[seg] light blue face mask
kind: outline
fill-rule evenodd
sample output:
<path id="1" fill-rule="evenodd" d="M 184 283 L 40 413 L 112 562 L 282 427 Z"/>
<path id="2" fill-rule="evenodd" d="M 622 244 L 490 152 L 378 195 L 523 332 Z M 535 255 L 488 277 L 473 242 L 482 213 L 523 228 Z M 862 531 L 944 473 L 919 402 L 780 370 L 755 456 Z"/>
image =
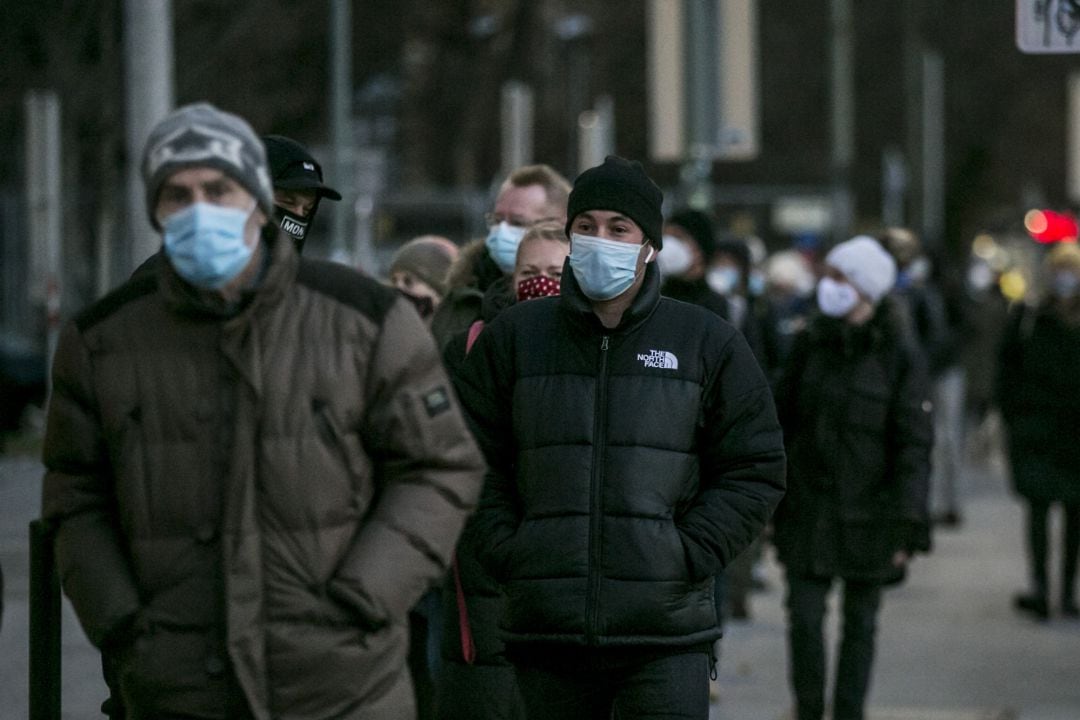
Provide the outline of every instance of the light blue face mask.
<path id="1" fill-rule="evenodd" d="M 177 273 L 194 286 L 205 289 L 219 289 L 237 276 L 249 262 L 255 248 L 246 245 L 244 232 L 247 221 L 256 205 L 246 210 L 198 202 L 168 216 L 163 222 L 165 252 Z"/>
<path id="2" fill-rule="evenodd" d="M 626 291 L 635 281 L 637 270 L 637 262 L 642 245 L 619 242 L 596 237 L 572 234 L 569 263 L 576 279 L 584 294 L 592 300 L 600 301 L 612 299 Z"/>
<path id="3" fill-rule="evenodd" d="M 517 251 L 521 240 L 525 233 L 525 228 L 513 226 L 504 221 L 492 226 L 485 242 L 490 255 L 496 264 L 504 274 L 509 274 L 514 270 Z"/>
<path id="4" fill-rule="evenodd" d="M 1080 279 L 1073 273 L 1069 271 L 1058 271 L 1055 275 L 1053 281 L 1053 292 L 1057 297 L 1065 300 L 1070 299 L 1080 293 Z"/>
<path id="5" fill-rule="evenodd" d="M 766 277 L 758 270 L 752 271 L 748 279 L 748 293 L 753 296 L 759 297 L 765 294 L 767 285 Z"/>

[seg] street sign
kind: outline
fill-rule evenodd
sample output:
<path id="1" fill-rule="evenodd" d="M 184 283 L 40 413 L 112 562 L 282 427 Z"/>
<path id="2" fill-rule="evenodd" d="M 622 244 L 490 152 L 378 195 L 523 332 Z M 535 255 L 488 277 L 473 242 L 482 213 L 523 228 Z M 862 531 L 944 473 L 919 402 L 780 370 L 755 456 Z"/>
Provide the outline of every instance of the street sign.
<path id="1" fill-rule="evenodd" d="M 1080 0 L 1016 0 L 1016 44 L 1023 53 L 1038 54 L 1053 54 L 1080 53 Z"/>

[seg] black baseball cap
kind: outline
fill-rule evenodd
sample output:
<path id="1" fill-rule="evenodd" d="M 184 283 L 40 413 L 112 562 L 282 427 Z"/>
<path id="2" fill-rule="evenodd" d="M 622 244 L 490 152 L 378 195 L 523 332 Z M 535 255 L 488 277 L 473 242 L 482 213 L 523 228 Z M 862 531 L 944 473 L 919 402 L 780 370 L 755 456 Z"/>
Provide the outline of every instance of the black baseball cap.
<path id="1" fill-rule="evenodd" d="M 317 195 L 338 201 L 343 197 L 339 192 L 323 183 L 321 166 L 302 144 L 296 141 L 280 135 L 269 135 L 262 137 L 266 150 L 272 185 L 276 188 L 292 190 L 315 190 Z"/>

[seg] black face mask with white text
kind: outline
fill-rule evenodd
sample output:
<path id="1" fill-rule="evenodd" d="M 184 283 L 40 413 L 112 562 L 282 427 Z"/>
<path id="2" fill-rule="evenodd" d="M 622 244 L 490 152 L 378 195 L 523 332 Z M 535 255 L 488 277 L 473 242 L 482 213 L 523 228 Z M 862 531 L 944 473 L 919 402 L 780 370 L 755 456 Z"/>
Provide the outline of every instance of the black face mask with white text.
<path id="1" fill-rule="evenodd" d="M 288 210 L 279 206 L 275 206 L 275 212 L 281 229 L 293 239 L 298 253 L 302 252 L 307 232 L 314 217 L 315 213 L 314 207 L 311 212 L 306 218 L 295 214 Z"/>

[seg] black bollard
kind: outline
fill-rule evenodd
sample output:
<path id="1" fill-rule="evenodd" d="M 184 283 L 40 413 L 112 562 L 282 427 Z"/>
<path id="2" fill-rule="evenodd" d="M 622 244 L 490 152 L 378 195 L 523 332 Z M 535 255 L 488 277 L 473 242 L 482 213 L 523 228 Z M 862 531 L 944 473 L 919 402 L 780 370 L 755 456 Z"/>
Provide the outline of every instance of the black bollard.
<path id="1" fill-rule="evenodd" d="M 61 602 L 60 585 L 55 568 L 53 527 L 41 519 L 30 522 L 30 595 L 29 702 L 30 720 L 59 720 L 61 716 Z"/>

